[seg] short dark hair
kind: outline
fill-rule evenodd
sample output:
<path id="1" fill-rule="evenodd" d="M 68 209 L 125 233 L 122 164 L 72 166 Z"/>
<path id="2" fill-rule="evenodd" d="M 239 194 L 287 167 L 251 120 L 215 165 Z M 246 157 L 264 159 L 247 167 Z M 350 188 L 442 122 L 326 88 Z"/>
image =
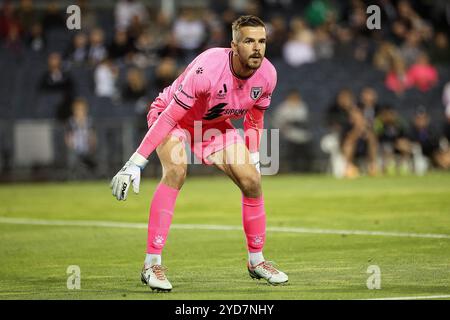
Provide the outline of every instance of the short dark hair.
<path id="1" fill-rule="evenodd" d="M 237 35 L 242 27 L 249 27 L 247 26 L 256 27 L 262 27 L 266 28 L 264 23 L 259 17 L 252 15 L 243 15 L 245 16 L 241 16 L 232 23 L 232 30 L 233 40 L 237 40 Z"/>

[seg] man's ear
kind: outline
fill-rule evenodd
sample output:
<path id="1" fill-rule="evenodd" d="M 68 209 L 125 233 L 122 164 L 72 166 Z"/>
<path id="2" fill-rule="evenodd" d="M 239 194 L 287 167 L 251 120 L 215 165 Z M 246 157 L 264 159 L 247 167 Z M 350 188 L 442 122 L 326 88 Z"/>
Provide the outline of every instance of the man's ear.
<path id="1" fill-rule="evenodd" d="M 237 45 L 235 41 L 233 39 L 231 42 L 231 48 L 233 52 L 234 55 L 238 54 L 237 53 Z"/>

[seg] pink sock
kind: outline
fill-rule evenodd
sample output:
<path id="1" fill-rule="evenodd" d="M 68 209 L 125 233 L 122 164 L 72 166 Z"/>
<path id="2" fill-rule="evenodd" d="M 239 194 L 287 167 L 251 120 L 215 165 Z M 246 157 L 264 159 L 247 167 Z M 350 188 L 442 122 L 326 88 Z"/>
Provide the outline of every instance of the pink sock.
<path id="1" fill-rule="evenodd" d="M 160 183 L 155 192 L 151 203 L 148 227 L 147 253 L 152 254 L 161 254 L 163 248 L 165 244 L 171 223 L 176 200 L 179 190 Z"/>
<path id="2" fill-rule="evenodd" d="M 248 252 L 261 252 L 263 248 L 265 240 L 266 220 L 264 205 L 263 196 L 256 198 L 248 198 L 244 196 L 242 198 L 242 210 L 243 224 L 245 235 L 246 233 Z"/>

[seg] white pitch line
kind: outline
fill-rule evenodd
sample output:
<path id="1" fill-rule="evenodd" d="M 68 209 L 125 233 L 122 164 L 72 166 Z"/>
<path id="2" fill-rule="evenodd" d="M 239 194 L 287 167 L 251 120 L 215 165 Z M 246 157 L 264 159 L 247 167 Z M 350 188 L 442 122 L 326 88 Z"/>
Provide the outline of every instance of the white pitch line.
<path id="1" fill-rule="evenodd" d="M 450 298 L 450 295 L 436 295 L 432 296 L 419 296 L 401 297 L 394 297 L 382 298 L 364 299 L 365 300 L 417 300 L 436 299 L 445 299 Z"/>
<path id="2" fill-rule="evenodd" d="M 268 227 L 267 231 L 273 232 L 292 233 L 324 234 L 343 235 L 359 235 L 378 236 L 401 237 L 423 238 L 446 239 L 450 239 L 450 235 L 446 234 L 412 233 L 377 231 L 351 230 L 328 229 L 289 227 Z M 147 229 L 147 223 L 137 223 L 106 221 L 82 220 L 50 220 L 40 219 L 22 218 L 0 217 L 0 223 L 9 224 L 39 225 L 58 226 L 74 226 L 97 227 Z M 242 231 L 242 226 L 220 225 L 194 224 L 172 224 L 171 229 L 202 230 Z"/>

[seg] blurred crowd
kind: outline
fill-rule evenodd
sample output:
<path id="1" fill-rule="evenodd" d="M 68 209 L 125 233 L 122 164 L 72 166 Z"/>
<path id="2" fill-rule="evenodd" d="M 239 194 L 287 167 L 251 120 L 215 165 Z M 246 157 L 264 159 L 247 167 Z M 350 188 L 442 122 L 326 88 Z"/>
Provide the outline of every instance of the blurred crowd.
<path id="1" fill-rule="evenodd" d="M 160 91 L 174 80 L 197 54 L 210 47 L 229 47 L 231 39 L 231 24 L 241 13 L 261 16 L 267 25 L 268 40 L 266 56 L 272 60 L 281 60 L 293 68 L 327 59 L 364 62 L 385 73 L 385 86 L 400 97 L 409 89 L 426 93 L 440 81 L 436 65 L 450 66 L 449 25 L 449 5 L 446 1 L 380 0 L 367 2 L 362 0 L 339 1 L 325 0 L 296 1 L 290 0 L 260 0 L 210 1 L 208 6 L 193 7 L 181 6 L 174 14 L 148 6 L 141 0 L 116 0 L 113 6 L 114 30 L 102 29 L 97 12 L 89 1 L 79 0 L 74 2 L 82 9 L 82 30 L 67 32 L 72 38 L 68 47 L 58 51 L 48 51 L 48 35 L 51 30 L 65 28 L 67 15 L 58 1 L 50 1 L 45 10 L 36 10 L 36 0 L 4 1 L 0 9 L 0 35 L 2 50 L 8 50 L 19 55 L 30 51 L 46 53 L 48 67 L 38 85 L 41 92 L 61 92 L 65 98 L 55 107 L 55 117 L 67 125 L 66 146 L 73 154 L 73 164 L 78 159 L 89 169 L 95 170 L 95 129 L 90 118 L 89 101 L 75 92 L 71 70 L 81 66 L 92 70 L 93 92 L 97 97 L 105 97 L 116 103 L 128 102 L 135 105 L 135 112 L 145 120 L 147 106 Z M 448 146 L 450 127 L 450 83 L 443 93 L 443 104 L 446 109 L 443 129 L 431 123 L 425 106 L 418 106 L 413 119 L 403 119 L 394 105 L 385 105 L 374 88 L 367 86 L 359 94 L 343 87 L 332 103 L 327 114 L 326 125 L 338 140 L 338 150 L 344 160 L 344 176 L 352 177 L 360 174 L 356 159 L 367 157 L 367 172 L 372 175 L 398 170 L 405 172 L 415 171 L 410 162 L 419 145 L 423 155 L 429 159 L 431 164 L 444 169 L 450 169 L 450 151 Z M 312 152 L 308 115 L 308 107 L 301 97 L 301 88 L 293 88 L 279 106 L 273 106 L 273 124 L 280 128 L 284 141 L 287 145 L 287 163 L 292 163 L 291 170 L 307 170 Z M 366 25 L 368 4 L 377 4 L 381 10 L 381 30 L 369 30 Z M 119 70 L 125 68 L 126 72 L 122 82 L 119 78 Z M 152 77 L 147 77 L 148 68 L 154 70 Z"/>

